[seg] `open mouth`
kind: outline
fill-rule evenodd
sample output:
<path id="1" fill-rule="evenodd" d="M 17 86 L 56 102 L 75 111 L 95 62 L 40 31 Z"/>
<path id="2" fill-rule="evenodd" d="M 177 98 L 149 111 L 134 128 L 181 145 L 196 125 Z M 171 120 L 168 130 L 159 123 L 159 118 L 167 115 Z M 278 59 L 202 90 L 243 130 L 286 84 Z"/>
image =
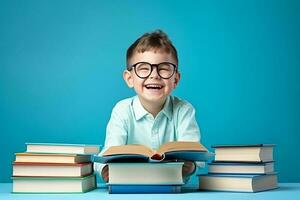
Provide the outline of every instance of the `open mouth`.
<path id="1" fill-rule="evenodd" d="M 159 90 L 163 88 L 163 86 L 158 84 L 147 84 L 144 86 L 148 89 L 150 89 Z"/>

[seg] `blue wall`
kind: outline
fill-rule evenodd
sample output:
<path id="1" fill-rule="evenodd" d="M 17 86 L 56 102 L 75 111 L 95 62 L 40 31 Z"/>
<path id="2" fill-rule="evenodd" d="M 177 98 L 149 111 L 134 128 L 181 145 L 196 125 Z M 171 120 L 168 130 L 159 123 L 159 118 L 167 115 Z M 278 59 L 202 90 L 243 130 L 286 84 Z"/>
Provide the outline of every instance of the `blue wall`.
<path id="1" fill-rule="evenodd" d="M 125 64 L 125 52 L 129 45 L 144 32 L 160 28 L 167 32 L 178 49 L 182 76 L 180 84 L 174 94 L 189 101 L 195 106 L 202 133 L 202 142 L 207 146 L 224 143 L 277 143 L 275 155 L 277 171 L 281 182 L 300 182 L 299 170 L 300 122 L 300 36 L 300 1 L 275 0 L 265 1 L 258 0 L 244 1 L 172 1 L 60 1 L 31 0 L 27 1 L 0 1 L 0 133 L 1 167 L 0 182 L 10 182 L 11 164 L 14 159 L 14 152 L 21 152 L 25 150 L 25 142 L 45 142 L 90 143 L 103 144 L 106 124 L 113 106 L 118 100 L 134 95 L 133 91 L 128 89 L 121 77 Z"/>

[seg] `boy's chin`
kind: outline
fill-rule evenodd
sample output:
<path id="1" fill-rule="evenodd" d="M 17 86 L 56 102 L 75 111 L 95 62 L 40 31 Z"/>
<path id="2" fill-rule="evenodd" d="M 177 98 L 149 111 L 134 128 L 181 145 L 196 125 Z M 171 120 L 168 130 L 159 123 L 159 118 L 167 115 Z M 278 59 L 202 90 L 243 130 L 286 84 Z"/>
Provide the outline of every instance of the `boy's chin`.
<path id="1" fill-rule="evenodd" d="M 143 96 L 142 98 L 149 103 L 157 104 L 164 103 L 167 97 L 162 95 L 150 95 L 152 96 L 146 95 L 148 96 Z"/>

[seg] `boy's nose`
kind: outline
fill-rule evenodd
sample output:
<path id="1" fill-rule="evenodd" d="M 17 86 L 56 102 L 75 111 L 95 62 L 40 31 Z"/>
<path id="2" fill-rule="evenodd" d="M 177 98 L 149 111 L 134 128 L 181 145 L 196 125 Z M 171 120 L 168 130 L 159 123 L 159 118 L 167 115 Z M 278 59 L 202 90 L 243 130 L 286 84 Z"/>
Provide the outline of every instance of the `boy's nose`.
<path id="1" fill-rule="evenodd" d="M 153 67 L 153 69 L 149 77 L 149 78 L 153 78 L 151 79 L 155 78 L 159 78 L 160 77 L 158 73 L 158 68 L 157 67 Z"/>

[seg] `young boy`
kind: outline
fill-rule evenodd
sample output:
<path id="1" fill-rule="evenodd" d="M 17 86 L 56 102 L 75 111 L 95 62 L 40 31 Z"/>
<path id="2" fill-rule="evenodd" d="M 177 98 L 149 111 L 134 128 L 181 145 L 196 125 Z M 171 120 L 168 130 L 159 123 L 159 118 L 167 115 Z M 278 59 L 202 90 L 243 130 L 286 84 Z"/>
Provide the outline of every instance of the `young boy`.
<path id="1" fill-rule="evenodd" d="M 123 77 L 129 88 L 133 88 L 137 94 L 137 96 L 123 100 L 117 103 L 113 109 L 110 120 L 107 126 L 106 134 L 105 147 L 102 152 L 111 146 L 130 144 L 142 144 L 150 147 L 153 149 L 157 149 L 164 143 L 172 141 L 200 141 L 200 132 L 195 117 L 195 111 L 191 104 L 176 97 L 170 96 L 172 92 L 178 84 L 180 79 L 180 74 L 178 70 L 178 61 L 177 52 L 172 43 L 164 32 L 159 30 L 154 32 L 145 34 L 138 39 L 131 45 L 127 51 L 127 69 L 123 72 Z M 194 162 L 185 161 L 183 168 L 183 178 L 186 180 L 195 172 L 196 168 Z M 108 167 L 99 164 L 94 167 L 101 175 L 105 182 L 109 180 Z"/>

